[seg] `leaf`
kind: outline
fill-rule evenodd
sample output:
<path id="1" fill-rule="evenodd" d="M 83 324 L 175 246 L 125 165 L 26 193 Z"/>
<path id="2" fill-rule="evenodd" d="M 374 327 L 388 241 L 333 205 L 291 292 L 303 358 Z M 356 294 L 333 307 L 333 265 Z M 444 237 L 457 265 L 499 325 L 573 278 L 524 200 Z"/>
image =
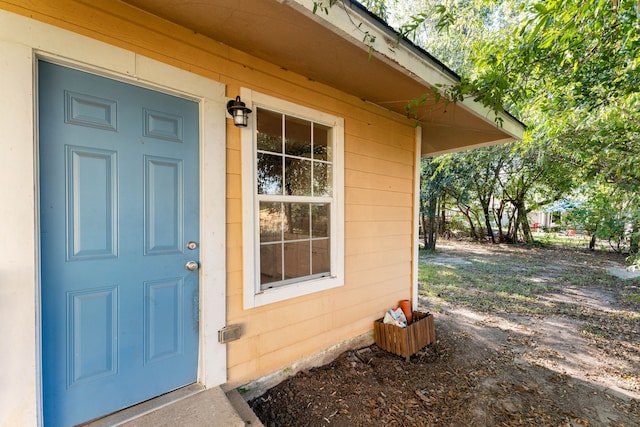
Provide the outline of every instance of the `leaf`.
<path id="1" fill-rule="evenodd" d="M 548 13 L 548 9 L 547 8 L 544 4 L 540 3 L 534 4 L 534 9 L 538 11 L 538 12 L 542 14 L 546 14 Z"/>

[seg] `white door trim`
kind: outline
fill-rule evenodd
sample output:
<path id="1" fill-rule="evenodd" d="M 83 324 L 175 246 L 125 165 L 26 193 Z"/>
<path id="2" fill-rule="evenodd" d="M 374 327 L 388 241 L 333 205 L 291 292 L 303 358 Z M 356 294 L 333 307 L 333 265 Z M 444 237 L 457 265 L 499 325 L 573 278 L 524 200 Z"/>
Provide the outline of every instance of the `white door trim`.
<path id="1" fill-rule="evenodd" d="M 226 236 L 226 176 L 225 85 L 102 42 L 8 12 L 0 11 L 0 91 L 5 102 L 0 103 L 0 128 L 4 134 L 0 146 L 0 191 L 3 195 L 3 204 L 12 206 L 12 210 L 0 208 L 0 222 L 9 222 L 0 229 L 8 244 L 0 246 L 0 270 L 10 308 L 0 311 L 0 331 L 9 341 L 13 355 L 0 355 L 0 364 L 12 371 L 2 378 L 4 386 L 0 394 L 0 424 L 41 425 L 42 415 L 40 349 L 39 251 L 37 137 L 36 62 L 39 58 L 168 93 L 191 98 L 200 104 L 200 195 L 201 201 L 200 234 L 200 349 L 198 381 L 208 388 L 226 382 L 226 348 L 217 341 L 217 332 L 226 322 L 226 262 L 225 258 Z"/>

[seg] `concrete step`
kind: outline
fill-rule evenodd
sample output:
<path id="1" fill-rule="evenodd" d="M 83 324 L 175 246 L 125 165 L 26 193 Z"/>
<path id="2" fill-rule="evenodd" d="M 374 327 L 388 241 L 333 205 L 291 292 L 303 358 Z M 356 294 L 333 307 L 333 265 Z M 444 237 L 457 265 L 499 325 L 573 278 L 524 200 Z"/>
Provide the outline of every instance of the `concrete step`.
<path id="1" fill-rule="evenodd" d="M 204 389 L 200 384 L 193 384 L 156 398 L 84 425 L 83 427 L 109 427 L 113 426 L 134 427 L 230 427 L 263 426 L 237 391 L 233 390 L 227 394 L 219 387 Z M 243 414 L 242 418 L 239 413 Z"/>
<path id="2" fill-rule="evenodd" d="M 236 389 L 232 389 L 226 393 L 228 399 L 231 404 L 245 423 L 245 427 L 264 427 L 260 420 L 255 414 L 248 404 Z"/>

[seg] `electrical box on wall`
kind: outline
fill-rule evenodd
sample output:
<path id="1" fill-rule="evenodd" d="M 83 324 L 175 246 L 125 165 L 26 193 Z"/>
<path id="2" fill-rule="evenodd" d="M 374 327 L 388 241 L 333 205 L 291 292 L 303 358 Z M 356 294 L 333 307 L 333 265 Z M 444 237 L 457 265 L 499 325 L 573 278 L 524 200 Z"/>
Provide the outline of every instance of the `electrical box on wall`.
<path id="1" fill-rule="evenodd" d="M 224 327 L 218 331 L 218 341 L 221 343 L 227 343 L 232 341 L 237 340 L 241 337 L 241 330 L 242 328 L 240 324 L 236 324 L 234 325 L 229 325 Z"/>

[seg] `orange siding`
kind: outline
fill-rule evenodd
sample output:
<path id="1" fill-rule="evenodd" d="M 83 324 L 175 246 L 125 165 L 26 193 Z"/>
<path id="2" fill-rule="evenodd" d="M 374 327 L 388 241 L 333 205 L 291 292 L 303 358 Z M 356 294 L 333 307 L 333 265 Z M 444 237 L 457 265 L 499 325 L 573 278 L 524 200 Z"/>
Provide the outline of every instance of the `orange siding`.
<path id="1" fill-rule="evenodd" d="M 387 206 L 406 206 L 412 202 L 412 193 L 404 193 L 385 191 L 378 189 L 366 189 L 351 187 L 346 189 L 345 194 L 345 200 L 350 205 L 364 205 Z"/>
<path id="2" fill-rule="evenodd" d="M 242 86 L 345 118 L 345 285 L 331 290 L 249 310 L 243 310 L 241 160 L 239 130 L 227 123 L 227 207 L 227 316 L 229 324 L 239 323 L 243 325 L 242 339 L 228 344 L 228 368 L 229 384 L 237 386 L 283 368 L 345 340 L 372 330 L 372 322 L 397 300 L 411 297 L 415 129 L 410 121 L 353 97 L 227 47 L 217 42 L 118 2 L 102 0 L 59 0 L 52 2 L 0 0 L 0 7 L 21 14 L 98 39 L 226 84 L 228 97 L 236 96 Z"/>
<path id="3" fill-rule="evenodd" d="M 412 173 L 413 171 L 412 164 L 409 165 L 384 159 L 378 159 L 361 154 L 349 152 L 346 155 L 346 161 L 355 166 L 355 169 L 366 173 L 374 173 L 386 176 L 409 179 L 413 179 Z"/>

